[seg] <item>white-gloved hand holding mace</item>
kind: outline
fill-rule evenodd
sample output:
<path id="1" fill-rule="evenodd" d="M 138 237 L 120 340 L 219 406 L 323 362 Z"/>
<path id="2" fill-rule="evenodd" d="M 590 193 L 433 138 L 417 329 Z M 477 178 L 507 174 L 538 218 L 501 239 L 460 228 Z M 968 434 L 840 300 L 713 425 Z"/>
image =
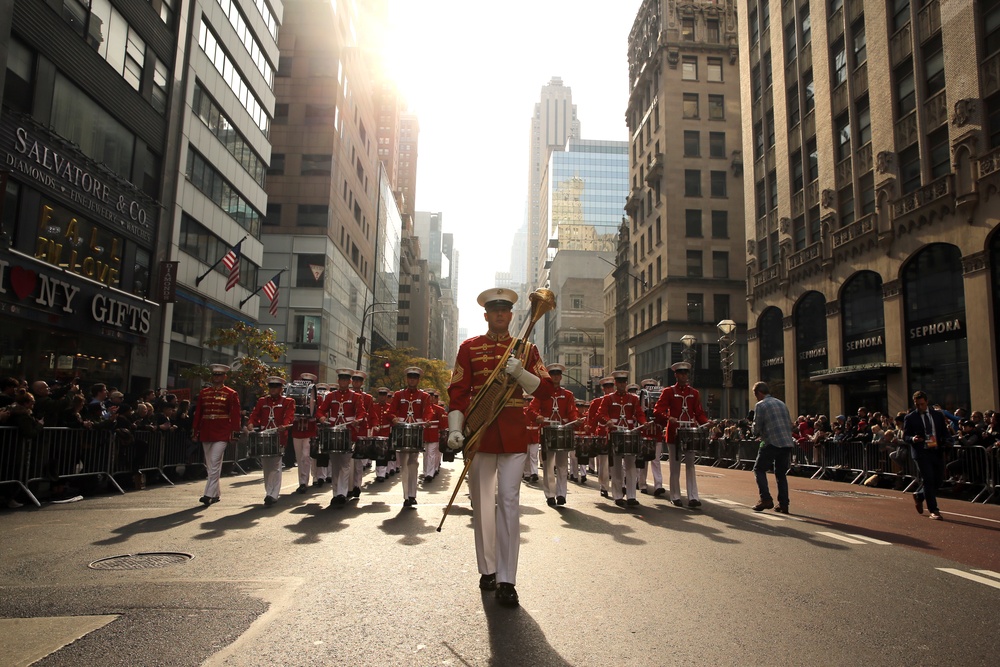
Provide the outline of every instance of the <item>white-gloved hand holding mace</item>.
<path id="1" fill-rule="evenodd" d="M 508 360 L 504 371 L 519 384 L 525 393 L 532 394 L 538 387 L 541 381 L 539 377 L 525 370 L 521 361 L 512 356 Z"/>
<path id="2" fill-rule="evenodd" d="M 454 410 L 448 413 L 449 434 L 447 442 L 447 446 L 453 450 L 458 450 L 464 448 L 464 436 L 462 432 L 464 424 L 464 414 L 459 410 Z"/>

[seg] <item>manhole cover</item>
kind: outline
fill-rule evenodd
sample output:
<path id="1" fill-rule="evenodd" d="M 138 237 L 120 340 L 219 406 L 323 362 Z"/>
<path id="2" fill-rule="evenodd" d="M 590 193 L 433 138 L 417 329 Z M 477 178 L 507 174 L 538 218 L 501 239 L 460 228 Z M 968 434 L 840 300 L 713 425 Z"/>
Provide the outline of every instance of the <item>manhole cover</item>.
<path id="1" fill-rule="evenodd" d="M 885 498 L 882 495 L 851 491 L 837 491 L 815 490 L 805 490 L 801 492 L 829 497 L 852 498 Z"/>
<path id="2" fill-rule="evenodd" d="M 97 570 L 133 570 L 159 568 L 184 563 L 193 558 L 193 555 L 179 552 L 140 552 L 142 553 L 112 556 L 91 562 L 87 567 Z"/>

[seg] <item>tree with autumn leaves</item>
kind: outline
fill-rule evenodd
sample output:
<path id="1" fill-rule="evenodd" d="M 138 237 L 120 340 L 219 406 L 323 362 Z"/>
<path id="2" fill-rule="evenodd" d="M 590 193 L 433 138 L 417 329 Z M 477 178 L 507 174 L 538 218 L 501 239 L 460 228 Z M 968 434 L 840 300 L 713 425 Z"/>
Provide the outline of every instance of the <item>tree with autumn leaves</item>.
<path id="1" fill-rule="evenodd" d="M 444 361 L 428 359 L 414 356 L 415 348 L 385 348 L 374 351 L 372 355 L 369 378 L 369 384 L 372 389 L 385 385 L 392 391 L 403 389 L 406 385 L 405 380 L 405 369 L 412 366 L 420 367 L 424 372 L 420 386 L 424 390 L 432 387 L 439 390 L 442 396 L 442 402 L 447 403 L 447 390 L 451 377 L 451 369 Z"/>
<path id="2" fill-rule="evenodd" d="M 278 361 L 286 352 L 286 346 L 277 342 L 275 332 L 271 329 L 261 329 L 243 322 L 236 322 L 232 327 L 217 329 L 212 337 L 203 342 L 204 348 L 225 348 L 234 349 L 239 356 L 227 362 L 233 368 L 228 375 L 227 384 L 237 391 L 244 402 L 255 399 L 266 392 L 267 383 L 266 379 L 271 376 L 285 377 L 285 371 L 283 365 L 269 365 L 266 360 Z M 187 368 L 181 371 L 182 377 L 209 382 L 211 373 L 208 363 Z"/>

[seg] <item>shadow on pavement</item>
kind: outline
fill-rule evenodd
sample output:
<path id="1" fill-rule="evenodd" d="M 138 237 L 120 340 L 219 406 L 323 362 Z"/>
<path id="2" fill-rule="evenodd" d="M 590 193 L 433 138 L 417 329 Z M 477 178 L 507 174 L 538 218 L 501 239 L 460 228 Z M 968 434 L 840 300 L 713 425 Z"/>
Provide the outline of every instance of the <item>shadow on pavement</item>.
<path id="1" fill-rule="evenodd" d="M 499 667 L 513 665 L 530 665 L 534 667 L 568 667 L 572 664 L 565 660 L 548 642 L 540 627 L 523 607 L 511 608 L 501 607 L 496 601 L 492 592 L 483 592 L 483 605 L 488 628 L 491 653 L 489 665 Z"/>
<path id="2" fill-rule="evenodd" d="M 206 508 L 199 504 L 170 514 L 138 520 L 114 529 L 112 536 L 92 543 L 94 545 L 108 545 L 124 543 L 133 536 L 141 534 L 167 531 L 184 525 L 198 518 L 198 513 Z"/>
<path id="3" fill-rule="evenodd" d="M 389 512 L 390 508 L 385 503 L 377 502 L 359 506 L 353 501 L 342 507 L 332 507 L 328 505 L 331 496 L 323 495 L 306 504 L 302 505 L 291 510 L 290 514 L 303 516 L 297 523 L 287 526 L 287 530 L 300 535 L 294 540 L 294 544 L 309 544 L 318 543 L 322 534 L 336 532 L 346 527 L 350 523 L 351 519 L 362 513 L 382 513 Z M 316 500 L 326 501 L 320 504 Z"/>
<path id="4" fill-rule="evenodd" d="M 629 536 L 636 531 L 633 528 L 606 520 L 600 517 L 565 506 L 561 506 L 558 511 L 566 527 L 575 530 L 585 532 L 611 536 L 617 542 L 627 545 L 645 545 L 647 541 Z M 614 505 L 609 506 L 603 503 L 592 503 L 596 508 L 609 514 L 622 514 L 622 510 Z"/>
<path id="5" fill-rule="evenodd" d="M 420 544 L 426 541 L 421 535 L 435 532 L 436 524 L 432 526 L 415 511 L 407 508 L 401 508 L 396 515 L 384 520 L 379 526 L 380 530 L 389 535 L 399 536 L 398 544 L 410 546 Z"/>

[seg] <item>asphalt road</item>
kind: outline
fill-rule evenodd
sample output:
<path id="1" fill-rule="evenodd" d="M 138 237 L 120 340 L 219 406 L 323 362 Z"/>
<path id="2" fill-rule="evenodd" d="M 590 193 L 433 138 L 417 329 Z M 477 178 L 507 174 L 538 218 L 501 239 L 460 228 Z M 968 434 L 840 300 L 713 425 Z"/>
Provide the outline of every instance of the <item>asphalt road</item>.
<path id="1" fill-rule="evenodd" d="M 868 665 L 995 664 L 1000 648 L 995 616 L 1000 591 L 1000 506 L 942 500 L 943 523 L 916 514 L 909 495 L 828 481 L 791 478 L 791 516 L 751 512 L 757 493 L 751 472 L 698 467 L 703 509 L 691 510 L 640 494 L 641 506 L 626 511 L 599 497 L 594 477 L 585 488 L 571 483 L 566 507 L 548 508 L 537 483 L 522 486 L 522 544 L 517 586 L 522 607 L 507 610 L 479 590 L 468 500 L 463 493 L 440 534 L 434 531 L 460 468 L 455 462 L 430 484 L 421 484 L 416 510 L 404 509 L 398 476 L 376 485 L 369 472 L 361 499 L 343 509 L 329 508 L 330 488 L 282 496 L 278 505 L 264 509 L 261 473 L 223 478 L 222 502 L 206 509 L 196 503 L 203 485 L 195 482 L 0 514 L 0 651 L 11 664 L 66 665 L 694 665 Z M 93 570 L 87 565 L 98 559 L 144 552 L 182 552 L 194 558 L 155 569 Z M 284 473 L 285 494 L 297 485 L 293 471 Z"/>

